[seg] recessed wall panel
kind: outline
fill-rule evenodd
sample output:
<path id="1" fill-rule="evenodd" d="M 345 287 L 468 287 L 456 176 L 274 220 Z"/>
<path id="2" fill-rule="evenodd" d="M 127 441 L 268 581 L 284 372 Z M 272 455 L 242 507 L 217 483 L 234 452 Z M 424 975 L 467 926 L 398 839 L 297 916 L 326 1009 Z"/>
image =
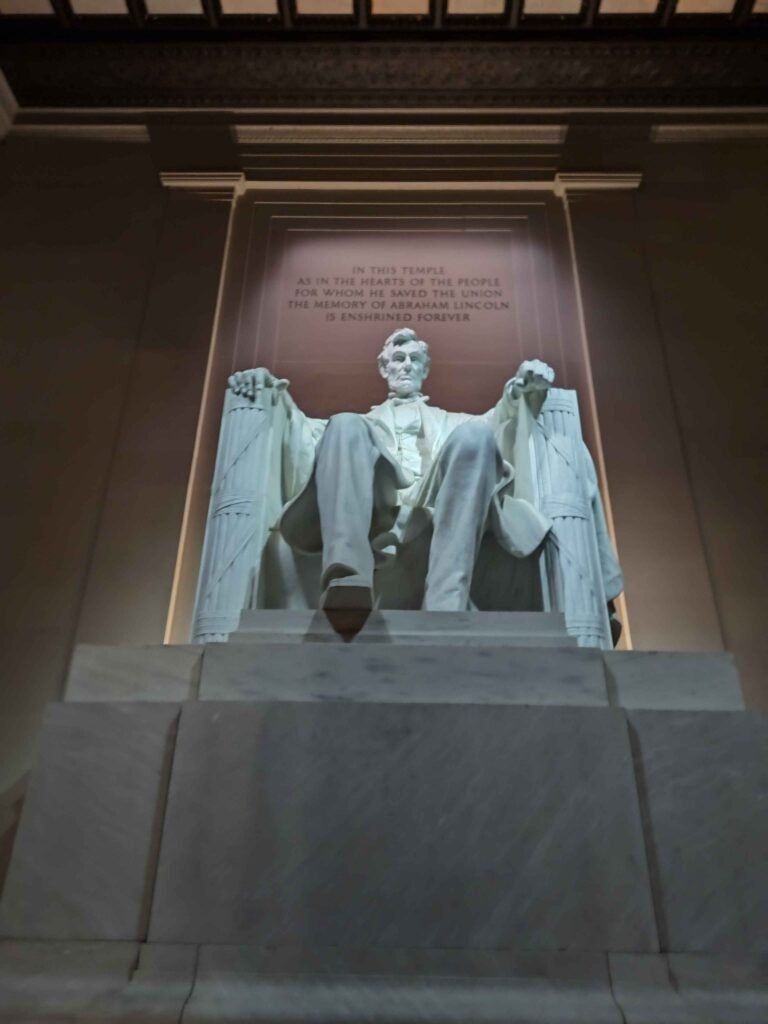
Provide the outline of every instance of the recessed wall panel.
<path id="1" fill-rule="evenodd" d="M 561 387 L 576 376 L 581 360 L 578 335 L 557 316 L 561 301 L 547 233 L 550 215 L 545 201 L 510 203 L 488 214 L 479 206 L 450 213 L 450 205 L 425 207 L 423 216 L 408 215 L 406 204 L 379 216 L 283 216 L 270 218 L 265 249 L 252 245 L 244 275 L 235 356 L 236 367 L 264 365 L 291 381 L 291 394 L 310 415 L 325 416 L 346 409 L 365 411 L 386 395 L 377 370 L 375 361 L 386 337 L 400 327 L 410 327 L 431 346 L 432 367 L 426 390 L 440 407 L 480 412 L 495 404 L 503 386 L 524 358 L 545 357 L 556 369 Z"/>

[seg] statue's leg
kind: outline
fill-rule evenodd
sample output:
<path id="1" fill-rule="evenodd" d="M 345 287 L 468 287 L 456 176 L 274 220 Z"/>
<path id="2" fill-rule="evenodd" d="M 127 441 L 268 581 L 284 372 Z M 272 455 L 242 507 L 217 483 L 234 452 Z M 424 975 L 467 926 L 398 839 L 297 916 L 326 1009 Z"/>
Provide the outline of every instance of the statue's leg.
<path id="1" fill-rule="evenodd" d="M 450 435 L 438 456 L 439 487 L 434 507 L 433 529 L 424 601 L 424 609 L 460 611 L 467 609 L 473 572 L 489 509 L 501 470 L 501 457 L 491 430 L 482 422 L 468 422 L 456 428 Z"/>
<path id="2" fill-rule="evenodd" d="M 331 418 L 316 451 L 315 481 L 323 543 L 322 572 L 321 585 L 324 591 L 322 602 L 324 607 L 371 608 L 374 558 L 369 539 L 373 510 L 375 469 L 380 453 L 371 440 L 368 427 L 360 415 L 352 413 L 343 413 Z"/>

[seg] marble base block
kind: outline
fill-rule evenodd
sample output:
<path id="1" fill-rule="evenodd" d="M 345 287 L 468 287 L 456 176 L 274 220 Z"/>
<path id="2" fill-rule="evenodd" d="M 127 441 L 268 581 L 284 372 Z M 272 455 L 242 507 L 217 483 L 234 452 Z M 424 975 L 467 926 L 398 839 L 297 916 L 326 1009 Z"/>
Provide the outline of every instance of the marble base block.
<path id="1" fill-rule="evenodd" d="M 121 701 L 125 700 L 173 702 L 196 698 L 203 652 L 202 645 L 113 646 L 80 644 L 75 649 L 68 676 L 65 697 L 66 701 Z"/>
<path id="2" fill-rule="evenodd" d="M 567 634 L 563 615 L 559 613 L 527 612 L 446 612 L 375 610 L 364 617 L 354 616 L 355 632 L 349 639 L 356 644 L 380 643 L 401 644 L 476 644 L 513 646 L 576 647 L 576 640 Z M 230 643 L 271 642 L 339 642 L 339 627 L 344 633 L 345 618 L 338 615 L 331 618 L 323 612 L 307 610 L 246 610 L 242 614 L 237 631 L 230 636 Z"/>
<path id="3" fill-rule="evenodd" d="M 49 1021 L 59 1024 L 134 1024 L 178 1024 L 185 1004 L 192 991 L 197 950 L 192 946 L 157 945 L 145 946 L 130 942 L 32 942 L 0 941 L 0 1024 L 38 1024 Z"/>
<path id="4" fill-rule="evenodd" d="M 0 937 L 18 939 L 142 939 L 152 896 L 153 879 L 179 705 L 127 703 L 55 704 L 48 708 L 39 743 L 39 758 L 31 779 L 0 906 Z"/>
<path id="5" fill-rule="evenodd" d="M 658 949 L 628 735 L 622 713 L 606 708 L 520 707 L 499 705 L 381 704 L 318 702 L 258 704 L 211 702 L 186 705 L 182 712 L 149 933 L 151 941 L 320 945 L 653 951 Z"/>
<path id="6" fill-rule="evenodd" d="M 477 703 L 603 706 L 608 704 L 601 651 L 581 649 L 483 646 L 379 645 L 336 644 L 271 644 L 211 644 L 206 652 L 200 686 L 200 700 L 283 701 L 339 700 L 409 703 Z"/>
<path id="7" fill-rule="evenodd" d="M 684 999 L 676 987 L 671 977 L 667 957 L 662 955 L 641 956 L 624 954 L 610 954 L 609 961 L 611 982 L 614 996 L 623 1013 L 623 1024 L 703 1024 L 701 1017 Z"/>
<path id="8" fill-rule="evenodd" d="M 744 705 L 738 673 L 732 655 L 724 652 L 603 651 L 610 701 L 618 706 L 654 710 L 706 710 L 711 711 L 744 710 Z"/>
<path id="9" fill-rule="evenodd" d="M 764 1024 L 768 1019 L 768 957 L 755 955 L 746 950 L 740 954 L 716 957 L 685 954 L 675 954 L 668 957 L 670 975 L 678 991 L 697 1014 L 697 1020 L 712 1021 L 716 1024 Z"/>
<path id="10" fill-rule="evenodd" d="M 457 950 L 266 950 L 252 947 L 210 946 L 201 949 L 195 987 L 184 1016 L 184 1024 L 213 1024 L 225 1021 L 247 1021 L 251 1024 L 273 1024 L 276 1020 L 314 1024 L 360 1024 L 363 1020 L 382 1024 L 594 1024 L 623 1024 L 621 1014 L 612 997 L 605 958 L 598 954 L 529 954 L 483 951 L 469 953 Z"/>
<path id="11" fill-rule="evenodd" d="M 746 953 L 739 956 L 725 956 L 678 954 L 650 956 L 611 954 L 608 958 L 613 995 L 622 1012 L 624 1024 L 764 1024 L 768 1019 L 768 958 L 755 957 Z"/>
<path id="12" fill-rule="evenodd" d="M 768 716 L 742 710 L 733 662 L 728 655 L 601 651 L 561 645 L 562 622 L 551 616 L 375 614 L 353 642 L 344 643 L 323 616 L 294 612 L 259 619 L 247 642 L 205 647 L 79 648 L 72 665 L 66 701 L 48 710 L 0 911 L 0 1022 L 215 1024 L 220 1021 L 410 1024 L 768 1024 L 766 965 L 768 961 Z"/>
<path id="13" fill-rule="evenodd" d="M 662 948 L 671 952 L 768 955 L 768 715 L 742 712 L 676 712 L 630 711 L 628 715 L 636 758 L 636 765 Z"/>
<path id="14" fill-rule="evenodd" d="M 48 942 L 0 942 L 0 1024 L 290 1024 L 574 1024 L 764 1024 L 768 1018 L 768 963 L 747 956 L 736 958 L 682 955 L 514 952 L 503 950 L 452 950 L 184 945 L 107 942 Z"/>

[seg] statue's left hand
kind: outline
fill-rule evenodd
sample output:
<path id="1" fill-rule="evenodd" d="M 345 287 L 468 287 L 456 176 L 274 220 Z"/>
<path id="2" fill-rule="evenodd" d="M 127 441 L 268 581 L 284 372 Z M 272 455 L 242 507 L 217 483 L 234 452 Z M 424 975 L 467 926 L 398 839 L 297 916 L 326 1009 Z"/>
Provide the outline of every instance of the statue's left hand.
<path id="1" fill-rule="evenodd" d="M 515 398 L 525 395 L 538 395 L 543 399 L 544 395 L 550 388 L 554 382 L 555 372 L 549 365 L 538 359 L 522 361 L 515 375 L 507 384 L 507 391 Z"/>
<path id="2" fill-rule="evenodd" d="M 281 393 L 287 389 L 290 383 L 287 379 L 277 378 L 267 369 L 263 367 L 242 371 L 238 371 L 229 377 L 228 386 L 235 394 L 253 400 L 266 389 L 270 390 L 271 397 L 273 405 Z"/>

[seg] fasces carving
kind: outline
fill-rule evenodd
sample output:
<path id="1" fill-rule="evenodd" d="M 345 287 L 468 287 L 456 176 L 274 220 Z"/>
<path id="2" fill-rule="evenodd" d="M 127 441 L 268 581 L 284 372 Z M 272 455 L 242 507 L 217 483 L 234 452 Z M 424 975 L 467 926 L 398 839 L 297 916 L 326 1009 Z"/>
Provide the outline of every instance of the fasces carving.
<path id="1" fill-rule="evenodd" d="M 611 633 L 606 604 L 622 590 L 621 572 L 610 545 L 591 458 L 582 442 L 575 393 L 552 388 L 555 372 L 539 360 L 525 361 L 504 387 L 497 405 L 482 416 L 454 413 L 431 406 L 421 387 L 429 372 L 429 346 L 406 327 L 389 336 L 379 357 L 379 372 L 388 385 L 388 398 L 365 414 L 341 413 L 327 421 L 308 418 L 291 400 L 287 383 L 263 368 L 236 373 L 229 381 L 201 573 L 194 633 L 198 641 L 226 639 L 245 607 L 310 607 L 367 609 L 374 606 L 442 611 L 485 610 L 555 610 L 564 612 L 569 631 L 584 646 L 611 647 Z"/>

